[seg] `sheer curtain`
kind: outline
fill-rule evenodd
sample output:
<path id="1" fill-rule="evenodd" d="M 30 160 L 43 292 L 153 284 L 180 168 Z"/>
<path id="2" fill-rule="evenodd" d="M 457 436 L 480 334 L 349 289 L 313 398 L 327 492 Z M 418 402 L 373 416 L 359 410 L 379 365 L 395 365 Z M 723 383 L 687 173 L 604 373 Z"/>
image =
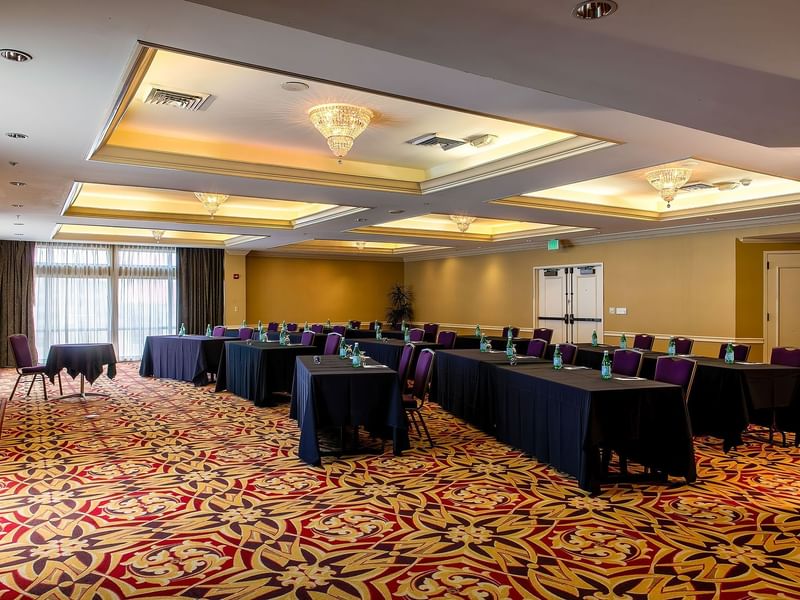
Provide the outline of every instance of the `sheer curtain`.
<path id="1" fill-rule="evenodd" d="M 127 360 L 140 358 L 145 339 L 149 335 L 160 335 L 173 334 L 177 331 L 176 318 L 176 248 L 133 246 L 121 246 L 116 248 L 116 267 L 118 286 L 118 359 Z"/>
<path id="2" fill-rule="evenodd" d="M 176 248 L 166 247 L 94 245 L 84 244 L 47 243 L 36 245 L 35 262 L 35 319 L 36 345 L 42 357 L 46 356 L 52 344 L 65 343 L 114 342 L 119 360 L 140 359 L 146 335 L 176 333 Z"/>

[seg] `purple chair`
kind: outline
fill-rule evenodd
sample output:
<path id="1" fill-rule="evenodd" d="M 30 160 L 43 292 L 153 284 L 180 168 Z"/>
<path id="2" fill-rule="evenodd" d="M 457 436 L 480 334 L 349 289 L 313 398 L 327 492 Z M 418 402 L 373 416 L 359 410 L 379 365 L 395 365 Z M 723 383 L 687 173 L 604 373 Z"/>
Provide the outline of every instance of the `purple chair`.
<path id="1" fill-rule="evenodd" d="M 379 321 L 371 321 L 368 328 L 370 331 L 374 331 L 376 329 L 376 325 L 382 327 L 383 324 Z"/>
<path id="2" fill-rule="evenodd" d="M 260 341 L 261 335 L 257 329 L 254 329 L 251 335 L 250 339 L 256 341 Z"/>
<path id="3" fill-rule="evenodd" d="M 506 338 L 508 337 L 509 329 L 510 329 L 512 334 L 512 338 L 517 338 L 519 335 L 519 328 L 517 327 L 510 327 L 506 326 L 508 327 L 504 327 L 502 332 L 501 337 Z"/>
<path id="4" fill-rule="evenodd" d="M 314 324 L 310 326 L 310 330 L 315 333 L 318 334 L 322 334 L 324 331 L 324 326 L 321 324 Z"/>
<path id="5" fill-rule="evenodd" d="M 356 330 L 360 329 L 361 323 L 361 321 L 355 320 L 351 320 L 350 323 L 350 328 Z"/>
<path id="6" fill-rule="evenodd" d="M 409 340 L 412 342 L 420 342 L 424 340 L 425 334 L 425 330 L 417 328 L 409 329 Z"/>
<path id="7" fill-rule="evenodd" d="M 684 401 L 688 400 L 695 374 L 697 365 L 696 361 L 686 358 L 670 356 L 659 356 L 656 362 L 654 380 L 677 385 L 682 386 Z"/>
<path id="8" fill-rule="evenodd" d="M 334 325 L 332 329 L 333 333 L 335 333 L 343 337 L 346 333 L 346 326 L 340 325 Z"/>
<path id="9" fill-rule="evenodd" d="M 554 332 L 552 329 L 546 328 L 538 328 L 533 330 L 532 339 L 540 339 L 545 340 L 548 344 L 552 341 L 552 337 Z"/>
<path id="10" fill-rule="evenodd" d="M 548 342 L 543 339 L 536 338 L 530 340 L 528 344 L 526 352 L 525 351 L 526 356 L 541 358 L 543 357 L 546 351 L 548 346 Z M 563 359 L 563 352 L 562 357 Z"/>
<path id="11" fill-rule="evenodd" d="M 239 329 L 239 340 L 248 340 L 252 339 L 254 329 L 250 327 L 243 327 Z"/>
<path id="12" fill-rule="evenodd" d="M 577 346 L 573 344 L 567 343 L 562 343 L 559 345 L 562 355 L 562 363 L 571 365 L 575 363 L 575 361 L 577 354 Z"/>
<path id="13" fill-rule="evenodd" d="M 343 336 L 336 332 L 330 332 L 327 337 L 323 352 L 324 355 L 334 355 L 338 353 L 340 342 Z"/>
<path id="14" fill-rule="evenodd" d="M 434 445 L 421 411 L 429 388 L 435 354 L 431 349 L 424 349 L 420 352 L 414 372 L 414 380 L 410 394 L 404 394 L 403 401 L 405 409 L 419 436 L 421 436 L 419 425 L 421 424 L 424 430 L 431 447 L 435 446 Z"/>
<path id="15" fill-rule="evenodd" d="M 405 345 L 401 353 L 398 368 L 397 370 L 401 388 L 401 393 L 405 394 L 408 390 L 409 371 L 412 363 L 412 359 L 415 351 L 414 345 L 409 343 Z"/>
<path id="16" fill-rule="evenodd" d="M 734 360 L 738 362 L 746 362 L 749 356 L 751 346 L 747 344 L 733 344 Z M 724 359 L 728 343 L 722 343 L 720 347 L 718 358 Z"/>
<path id="17" fill-rule="evenodd" d="M 279 323 L 277 322 L 269 322 L 267 326 L 267 331 L 270 332 L 276 332 L 278 331 Z"/>
<path id="18" fill-rule="evenodd" d="M 638 377 L 641 367 L 643 356 L 643 352 L 636 350 L 622 349 L 618 349 L 614 351 L 611 368 L 612 373 L 619 375 L 633 377 Z"/>
<path id="19" fill-rule="evenodd" d="M 439 324 L 435 323 L 426 323 L 423 325 L 424 335 L 423 340 L 430 342 L 434 342 L 437 338 L 439 328 Z"/>
<path id="20" fill-rule="evenodd" d="M 225 335 L 226 328 L 223 326 L 216 326 L 213 328 L 212 335 L 214 337 L 224 337 Z"/>
<path id="21" fill-rule="evenodd" d="M 691 354 L 694 340 L 689 338 L 683 337 L 675 337 L 674 340 L 675 344 L 675 348 L 676 354 L 680 354 L 683 355 L 687 354 Z"/>
<path id="22" fill-rule="evenodd" d="M 653 346 L 654 340 L 654 336 L 647 334 L 636 334 L 634 340 L 632 348 L 645 351 L 651 351 Z"/>
<path id="23" fill-rule="evenodd" d="M 300 341 L 301 345 L 306 346 L 313 346 L 316 333 L 312 331 L 304 331 L 301 336 L 301 340 Z"/>
<path id="24" fill-rule="evenodd" d="M 13 397 L 15 392 L 22 378 L 29 375 L 33 376 L 28 390 L 26 396 L 30 395 L 32 388 L 38 377 L 41 377 L 44 395 L 44 399 L 47 400 L 47 393 L 45 379 L 46 365 L 34 365 L 27 336 L 23 334 L 15 334 L 8 337 L 14 359 L 18 376 L 9 398 L 9 402 Z M 59 392 L 63 397 L 63 392 L 61 380 L 59 371 L 58 376 L 59 388 Z"/>
<path id="25" fill-rule="evenodd" d="M 437 343 L 443 346 L 444 349 L 453 349 L 455 345 L 457 334 L 455 331 L 443 331 L 438 334 Z"/>
<path id="26" fill-rule="evenodd" d="M 795 367 L 800 367 L 800 348 L 788 347 L 776 347 L 772 349 L 770 361 L 771 364 Z"/>
<path id="27" fill-rule="evenodd" d="M 288 332 L 296 332 L 298 328 L 298 327 L 297 323 L 287 323 L 286 328 Z"/>

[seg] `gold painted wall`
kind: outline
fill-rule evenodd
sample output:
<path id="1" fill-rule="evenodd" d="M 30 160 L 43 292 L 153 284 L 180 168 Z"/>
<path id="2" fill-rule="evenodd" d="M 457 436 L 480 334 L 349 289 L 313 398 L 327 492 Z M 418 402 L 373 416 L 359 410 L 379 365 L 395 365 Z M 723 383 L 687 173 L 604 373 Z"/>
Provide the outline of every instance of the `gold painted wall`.
<path id="1" fill-rule="evenodd" d="M 248 255 L 246 263 L 247 269 L 247 322 L 265 321 L 323 322 L 329 319 L 334 322 L 342 322 L 352 319 L 367 321 L 378 319 L 384 321 L 387 304 L 387 294 L 391 285 L 404 280 L 404 266 L 402 262 L 309 259 L 299 258 L 267 257 Z"/>
<path id="2" fill-rule="evenodd" d="M 247 273 L 246 268 L 246 256 L 242 254 L 229 254 L 226 250 L 224 262 L 225 277 L 224 292 L 224 323 L 231 327 L 238 327 L 245 317 L 247 305 L 246 294 Z M 233 279 L 234 274 L 238 274 L 240 279 Z"/>

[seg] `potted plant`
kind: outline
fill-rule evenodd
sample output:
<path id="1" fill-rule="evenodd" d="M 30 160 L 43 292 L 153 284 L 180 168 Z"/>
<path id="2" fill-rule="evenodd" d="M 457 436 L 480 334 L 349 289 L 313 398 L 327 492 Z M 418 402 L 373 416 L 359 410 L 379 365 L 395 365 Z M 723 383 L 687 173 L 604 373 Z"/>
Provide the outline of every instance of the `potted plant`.
<path id="1" fill-rule="evenodd" d="M 399 283 L 395 283 L 389 290 L 388 297 L 390 305 L 387 309 L 386 318 L 391 323 L 393 328 L 397 329 L 398 325 L 404 320 L 412 320 L 414 315 L 413 304 L 413 293 L 409 288 Z"/>

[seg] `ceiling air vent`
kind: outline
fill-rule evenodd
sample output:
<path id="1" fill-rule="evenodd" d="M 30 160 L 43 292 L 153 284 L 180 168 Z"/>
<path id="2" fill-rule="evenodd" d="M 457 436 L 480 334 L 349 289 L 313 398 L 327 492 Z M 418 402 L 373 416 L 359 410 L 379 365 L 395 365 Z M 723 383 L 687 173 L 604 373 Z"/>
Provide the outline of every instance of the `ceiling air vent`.
<path id="1" fill-rule="evenodd" d="M 156 86 L 152 86 L 150 91 L 144 99 L 144 103 L 148 104 L 163 105 L 170 106 L 190 111 L 196 111 L 204 108 L 211 95 L 205 94 L 191 93 L 168 89 Z"/>
<path id="2" fill-rule="evenodd" d="M 407 141 L 406 143 L 417 146 L 440 146 L 442 150 L 446 151 L 465 144 L 465 140 L 445 138 L 435 133 L 429 133 Z"/>
<path id="3" fill-rule="evenodd" d="M 710 184 L 703 182 L 693 182 L 685 185 L 678 190 L 681 192 L 690 192 L 705 191 L 710 190 L 717 189 L 715 185 Z"/>

